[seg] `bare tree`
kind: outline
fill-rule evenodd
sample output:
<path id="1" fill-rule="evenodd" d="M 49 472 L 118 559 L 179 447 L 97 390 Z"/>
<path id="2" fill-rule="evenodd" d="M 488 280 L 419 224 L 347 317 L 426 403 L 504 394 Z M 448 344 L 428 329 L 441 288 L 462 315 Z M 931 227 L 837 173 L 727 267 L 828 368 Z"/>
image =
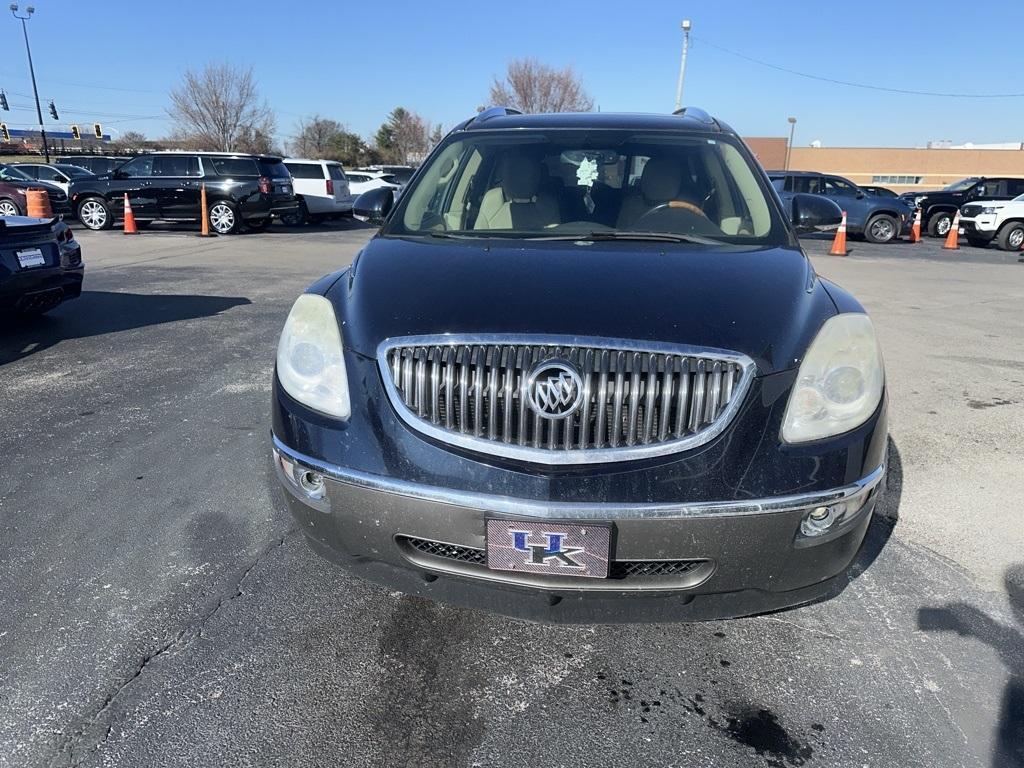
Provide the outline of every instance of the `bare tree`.
<path id="1" fill-rule="evenodd" d="M 504 80 L 495 79 L 490 91 L 490 103 L 514 108 L 526 113 L 589 111 L 593 109 L 593 100 L 587 92 L 571 66 L 558 70 L 530 58 L 510 61 Z"/>
<path id="2" fill-rule="evenodd" d="M 119 151 L 139 151 L 144 149 L 148 149 L 151 143 L 142 132 L 129 130 L 122 133 L 112 144 Z"/>
<path id="3" fill-rule="evenodd" d="M 274 133 L 275 123 L 270 107 L 260 97 L 251 68 L 241 69 L 227 63 L 207 64 L 201 72 L 186 70 L 181 86 L 170 91 L 172 106 L 167 112 L 177 123 L 176 132 L 186 136 L 208 149 L 226 151 L 237 149 L 239 141 L 257 136 L 268 137 Z"/>
<path id="4" fill-rule="evenodd" d="M 293 155 L 313 159 L 330 158 L 329 154 L 335 149 L 339 135 L 345 133 L 345 127 L 337 121 L 315 115 L 300 122 L 298 132 L 291 144 L 290 151 Z"/>

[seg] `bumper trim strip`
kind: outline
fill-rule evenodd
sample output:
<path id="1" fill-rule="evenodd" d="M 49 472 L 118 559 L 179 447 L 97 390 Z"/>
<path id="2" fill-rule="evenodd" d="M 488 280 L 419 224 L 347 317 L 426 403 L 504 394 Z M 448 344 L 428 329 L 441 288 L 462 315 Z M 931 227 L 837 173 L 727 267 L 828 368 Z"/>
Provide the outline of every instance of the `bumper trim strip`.
<path id="1" fill-rule="evenodd" d="M 826 505 L 868 493 L 880 483 L 886 473 L 884 463 L 861 479 L 840 488 L 759 499 L 714 502 L 648 503 L 631 504 L 594 502 L 590 503 L 549 501 L 502 496 L 425 485 L 364 472 L 327 463 L 298 452 L 285 445 L 277 436 L 272 434 L 274 452 L 285 455 L 292 461 L 318 472 L 335 481 L 375 491 L 483 511 L 500 515 L 563 519 L 686 518 L 724 516 L 741 516 L 792 511 L 808 507 Z"/>

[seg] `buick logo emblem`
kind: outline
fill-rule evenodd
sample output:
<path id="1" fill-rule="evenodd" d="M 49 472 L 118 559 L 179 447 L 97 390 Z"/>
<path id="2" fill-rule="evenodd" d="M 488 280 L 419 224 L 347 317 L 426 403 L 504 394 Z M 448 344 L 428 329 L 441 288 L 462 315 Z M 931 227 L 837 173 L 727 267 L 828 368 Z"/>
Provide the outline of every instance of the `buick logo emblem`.
<path id="1" fill-rule="evenodd" d="M 581 403 L 583 395 L 583 385 L 579 372 L 569 363 L 557 360 L 548 360 L 535 367 L 528 380 L 528 403 L 535 412 L 548 419 L 560 419 L 569 416 L 577 410 Z"/>

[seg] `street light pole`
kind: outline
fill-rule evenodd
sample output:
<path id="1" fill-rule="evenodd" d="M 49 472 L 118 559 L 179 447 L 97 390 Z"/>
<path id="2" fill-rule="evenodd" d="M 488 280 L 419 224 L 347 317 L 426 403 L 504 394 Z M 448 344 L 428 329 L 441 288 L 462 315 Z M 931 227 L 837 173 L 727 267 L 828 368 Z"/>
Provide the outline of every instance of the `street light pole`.
<path id="1" fill-rule="evenodd" d="M 683 33 L 683 41 L 678 81 L 677 86 L 675 106 L 676 111 L 680 110 L 682 106 L 682 99 L 684 84 L 686 63 L 689 45 L 690 33 L 692 25 L 691 20 L 683 20 L 681 26 Z"/>
<path id="2" fill-rule="evenodd" d="M 12 3 L 9 7 L 13 15 L 22 22 L 24 37 L 35 99 L 40 130 L 46 162 L 49 163 L 50 159 L 46 135 L 44 127 L 33 62 L 28 38 L 26 21 L 31 17 L 35 10 L 33 6 L 26 7 L 26 15 L 22 16 L 18 15 L 18 5 Z"/>
<path id="3" fill-rule="evenodd" d="M 789 140 L 787 146 L 785 160 L 785 166 L 784 170 L 788 172 L 790 165 L 790 160 L 791 152 L 797 119 L 794 117 L 789 117 L 788 120 L 791 126 Z"/>

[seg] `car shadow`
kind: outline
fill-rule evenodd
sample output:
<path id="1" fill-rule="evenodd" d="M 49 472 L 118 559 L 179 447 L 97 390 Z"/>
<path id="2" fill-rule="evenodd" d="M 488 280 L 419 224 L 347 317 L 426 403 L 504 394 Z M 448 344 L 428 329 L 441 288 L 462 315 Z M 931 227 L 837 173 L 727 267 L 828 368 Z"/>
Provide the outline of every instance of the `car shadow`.
<path id="1" fill-rule="evenodd" d="M 138 294 L 87 290 L 82 292 L 81 297 L 55 310 L 53 314 L 22 320 L 13 324 L 6 324 L 0 334 L 0 366 L 49 348 L 64 340 L 90 337 L 148 326 L 212 316 L 238 306 L 250 304 L 249 298 L 226 296 Z"/>
<path id="2" fill-rule="evenodd" d="M 1024 630 L 1024 562 L 1008 568 L 1004 576 L 1004 584 L 1013 616 L 1020 628 L 1001 622 L 972 605 L 965 603 L 950 603 L 940 607 L 921 607 L 918 611 L 918 629 L 928 632 L 955 632 L 960 635 L 980 640 L 998 653 L 1010 676 L 1003 692 L 995 745 L 991 763 L 992 768 L 1024 768 Z"/>

